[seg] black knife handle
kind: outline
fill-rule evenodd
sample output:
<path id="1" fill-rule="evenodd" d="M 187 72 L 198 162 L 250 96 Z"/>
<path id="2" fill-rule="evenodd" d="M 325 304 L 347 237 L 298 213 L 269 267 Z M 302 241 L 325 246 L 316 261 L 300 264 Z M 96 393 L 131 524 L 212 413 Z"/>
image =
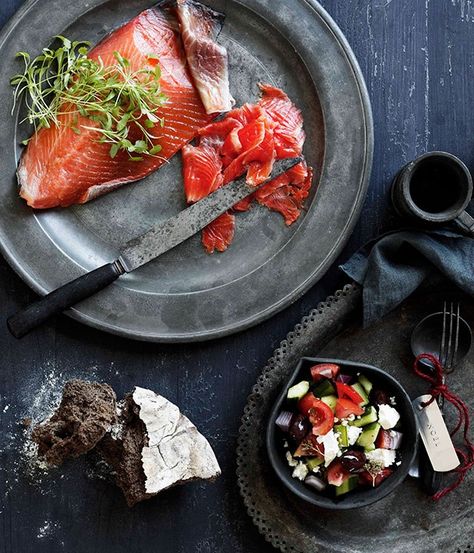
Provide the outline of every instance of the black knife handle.
<path id="1" fill-rule="evenodd" d="M 420 461 L 419 465 L 420 477 L 423 490 L 430 496 L 435 495 L 441 488 L 443 481 L 443 473 L 434 470 L 425 448 L 422 444 L 420 447 Z"/>
<path id="2" fill-rule="evenodd" d="M 116 280 L 124 271 L 118 262 L 112 262 L 83 275 L 57 289 L 13 315 L 7 321 L 7 326 L 13 336 L 17 338 L 21 338 L 29 332 L 54 315 L 61 313 L 68 308 L 101 290 Z"/>

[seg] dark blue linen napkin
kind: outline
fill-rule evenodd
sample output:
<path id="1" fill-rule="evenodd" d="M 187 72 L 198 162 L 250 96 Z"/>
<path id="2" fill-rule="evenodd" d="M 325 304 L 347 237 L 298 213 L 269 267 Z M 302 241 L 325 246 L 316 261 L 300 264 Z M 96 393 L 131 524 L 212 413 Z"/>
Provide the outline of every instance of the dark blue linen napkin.
<path id="1" fill-rule="evenodd" d="M 341 270 L 363 287 L 363 321 L 364 327 L 371 325 L 396 307 L 415 290 L 425 279 L 439 272 L 467 293 L 474 296 L 474 239 L 446 230 L 421 231 L 417 230 L 404 230 L 390 233 L 370 242 L 363 247 L 344 264 L 340 266 Z"/>

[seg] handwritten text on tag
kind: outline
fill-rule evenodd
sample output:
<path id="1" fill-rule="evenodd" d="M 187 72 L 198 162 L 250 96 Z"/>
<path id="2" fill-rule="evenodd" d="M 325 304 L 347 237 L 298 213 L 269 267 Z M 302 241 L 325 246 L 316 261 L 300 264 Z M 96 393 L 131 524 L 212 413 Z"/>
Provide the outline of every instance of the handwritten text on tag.
<path id="1" fill-rule="evenodd" d="M 430 400 L 432 396 L 428 394 L 416 398 L 413 403 L 418 421 L 420 433 L 424 445 L 434 470 L 438 472 L 446 472 L 452 470 L 457 467 L 460 463 L 440 409 L 436 401 L 431 402 L 428 406 L 422 408 L 421 404 Z"/>

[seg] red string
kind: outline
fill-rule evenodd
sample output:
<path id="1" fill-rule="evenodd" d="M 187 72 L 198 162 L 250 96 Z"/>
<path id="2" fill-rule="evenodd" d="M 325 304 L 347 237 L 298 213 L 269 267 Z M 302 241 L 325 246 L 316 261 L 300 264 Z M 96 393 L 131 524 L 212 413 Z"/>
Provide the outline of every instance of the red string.
<path id="1" fill-rule="evenodd" d="M 413 369 L 416 374 L 431 384 L 430 394 L 432 399 L 421 405 L 424 407 L 430 404 L 437 398 L 441 396 L 455 407 L 458 413 L 458 421 L 455 427 L 450 433 L 452 438 L 463 426 L 463 438 L 464 446 L 467 451 L 455 448 L 457 454 L 460 459 L 460 465 L 452 472 L 457 472 L 459 476 L 454 483 L 437 492 L 433 497 L 434 500 L 438 500 L 455 489 L 461 484 L 469 470 L 474 467 L 474 446 L 469 437 L 470 418 L 468 408 L 465 402 L 458 396 L 452 392 L 444 382 L 443 371 L 443 367 L 438 358 L 430 354 L 425 353 L 418 356 L 415 360 Z M 423 360 L 429 361 L 435 370 L 430 374 L 419 368 L 419 362 Z"/>

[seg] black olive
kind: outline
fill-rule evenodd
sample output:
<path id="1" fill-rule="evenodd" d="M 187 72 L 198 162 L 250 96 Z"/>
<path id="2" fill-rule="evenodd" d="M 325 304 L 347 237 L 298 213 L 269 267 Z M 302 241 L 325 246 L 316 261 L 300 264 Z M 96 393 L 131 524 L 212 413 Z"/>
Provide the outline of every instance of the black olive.
<path id="1" fill-rule="evenodd" d="M 311 429 L 310 423 L 306 417 L 301 414 L 297 414 L 299 415 L 294 416 L 291 424 L 289 430 L 289 434 L 292 439 L 298 444 L 303 440 Z"/>
<path id="2" fill-rule="evenodd" d="M 366 455 L 361 451 L 353 450 L 349 450 L 344 452 L 340 458 L 340 461 L 343 467 L 348 471 L 352 473 L 356 473 L 362 471 L 364 467 L 366 460 Z"/>

